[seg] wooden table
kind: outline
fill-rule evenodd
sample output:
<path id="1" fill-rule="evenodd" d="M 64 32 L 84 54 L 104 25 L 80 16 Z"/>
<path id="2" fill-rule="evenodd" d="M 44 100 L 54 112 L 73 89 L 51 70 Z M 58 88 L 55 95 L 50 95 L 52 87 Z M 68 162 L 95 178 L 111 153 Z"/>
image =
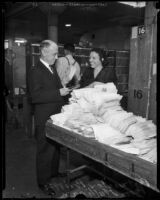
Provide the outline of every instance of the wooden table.
<path id="1" fill-rule="evenodd" d="M 61 144 L 66 147 L 71 149 L 96 161 L 117 172 L 122 174 L 143 185 L 150 188 L 155 191 L 159 192 L 158 188 L 157 187 L 157 165 L 148 161 L 142 159 L 135 155 L 127 153 L 112 147 L 108 145 L 103 144 L 93 139 L 89 138 L 86 137 L 64 128 L 54 124 L 53 125 L 51 120 L 48 120 L 46 124 L 46 136 L 52 140 L 53 140 Z"/>

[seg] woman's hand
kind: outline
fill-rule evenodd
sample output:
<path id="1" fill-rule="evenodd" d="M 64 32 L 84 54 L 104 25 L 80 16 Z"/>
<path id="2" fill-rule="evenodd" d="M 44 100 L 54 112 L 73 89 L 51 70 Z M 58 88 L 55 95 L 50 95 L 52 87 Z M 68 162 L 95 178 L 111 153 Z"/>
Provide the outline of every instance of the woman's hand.
<path id="1" fill-rule="evenodd" d="M 104 83 L 96 81 L 92 83 L 95 85 L 93 86 L 99 85 L 103 85 Z"/>
<path id="2" fill-rule="evenodd" d="M 73 88 L 74 89 L 78 89 L 80 86 L 80 84 L 76 84 Z"/>
<path id="3" fill-rule="evenodd" d="M 86 88 L 93 88 L 94 86 L 94 82 L 85 87 Z"/>

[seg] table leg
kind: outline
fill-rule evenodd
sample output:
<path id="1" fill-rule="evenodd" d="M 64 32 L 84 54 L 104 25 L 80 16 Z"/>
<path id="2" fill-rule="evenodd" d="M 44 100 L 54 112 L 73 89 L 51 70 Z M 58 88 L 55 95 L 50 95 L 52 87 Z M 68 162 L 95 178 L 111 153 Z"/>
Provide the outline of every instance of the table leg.
<path id="1" fill-rule="evenodd" d="M 67 148 L 67 183 L 69 188 L 68 189 L 68 197 L 70 197 L 70 150 L 71 149 Z"/>

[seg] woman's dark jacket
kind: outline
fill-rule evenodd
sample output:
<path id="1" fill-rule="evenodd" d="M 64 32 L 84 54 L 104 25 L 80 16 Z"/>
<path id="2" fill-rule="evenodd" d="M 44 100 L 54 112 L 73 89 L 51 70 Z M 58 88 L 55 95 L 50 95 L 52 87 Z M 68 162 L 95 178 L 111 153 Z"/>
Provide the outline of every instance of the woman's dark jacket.
<path id="1" fill-rule="evenodd" d="M 115 68 L 111 67 L 103 67 L 101 71 L 100 71 L 96 77 L 95 79 L 94 76 L 94 69 L 90 67 L 88 67 L 84 72 L 81 78 L 81 79 L 80 83 L 81 87 L 85 87 L 94 82 L 100 82 L 104 83 L 113 82 L 116 86 L 117 84 L 117 78 L 115 70 Z"/>

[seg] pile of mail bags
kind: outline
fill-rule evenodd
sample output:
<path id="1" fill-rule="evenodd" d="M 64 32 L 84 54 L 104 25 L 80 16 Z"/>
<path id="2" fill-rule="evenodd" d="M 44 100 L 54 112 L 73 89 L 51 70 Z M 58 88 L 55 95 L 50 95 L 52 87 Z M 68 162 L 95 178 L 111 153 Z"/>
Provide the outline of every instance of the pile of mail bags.
<path id="1" fill-rule="evenodd" d="M 94 88 L 85 88 L 73 90 L 71 94 L 68 105 L 63 106 L 61 113 L 51 116 L 53 123 L 75 131 L 75 132 L 84 136 L 94 138 L 100 142 L 109 145 L 113 147 L 132 154 L 136 154 L 140 157 L 151 162 L 157 163 L 157 148 L 156 129 L 156 125 L 150 120 L 137 116 L 130 112 L 124 111 L 120 104 L 122 96 L 117 93 L 116 86 L 112 83 L 107 83 L 94 86 Z"/>

